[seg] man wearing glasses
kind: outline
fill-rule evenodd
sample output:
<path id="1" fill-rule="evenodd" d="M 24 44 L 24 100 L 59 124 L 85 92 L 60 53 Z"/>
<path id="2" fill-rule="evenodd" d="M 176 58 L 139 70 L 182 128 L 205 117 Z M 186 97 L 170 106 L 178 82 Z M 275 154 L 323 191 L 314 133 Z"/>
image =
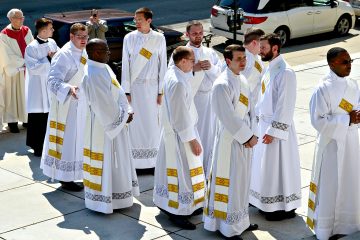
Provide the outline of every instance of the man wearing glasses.
<path id="1" fill-rule="evenodd" d="M 137 30 L 127 34 L 124 39 L 122 58 L 122 80 L 121 82 L 134 113 L 134 119 L 129 125 L 129 130 L 131 151 L 134 162 L 135 168 L 142 169 L 154 168 L 158 152 L 161 127 L 159 116 L 159 109 L 162 99 L 162 86 L 163 80 L 167 66 L 167 57 L 165 37 L 160 33 L 151 30 L 152 12 L 149 8 L 140 8 L 135 13 L 134 20 L 136 24 Z"/>
<path id="2" fill-rule="evenodd" d="M 315 159 L 313 165 L 309 196 L 309 204 L 307 224 L 314 230 L 318 239 L 338 239 L 344 235 L 354 233 L 360 229 L 360 198 L 359 194 L 360 184 L 360 177 L 359 172 L 360 166 L 358 125 L 360 122 L 360 116 L 359 105 L 360 93 L 357 82 L 348 77 L 350 73 L 352 61 L 348 52 L 342 48 L 336 47 L 329 50 L 327 54 L 327 61 L 331 71 L 323 78 L 313 94 L 310 103 L 310 108 L 311 122 L 313 126 L 318 132 L 318 139 L 316 143 Z"/>
<path id="3" fill-rule="evenodd" d="M 27 115 L 25 107 L 25 64 L 24 55 L 26 46 L 34 39 L 30 29 L 26 26 L 23 25 L 24 19 L 22 11 L 18 9 L 11 9 L 7 15 L 11 23 L 1 31 L 0 36 L 0 114 L 0 127 L 2 127 L 2 121 L 9 124 L 8 125 L 10 132 L 19 134 L 18 121 L 25 123 L 27 122 Z"/>
<path id="4" fill-rule="evenodd" d="M 52 93 L 50 99 L 50 108 L 49 119 L 42 157 L 41 166 L 44 174 L 61 182 L 63 188 L 72 191 L 80 191 L 84 188 L 72 181 L 79 180 L 83 178 L 82 170 L 83 142 L 83 128 L 85 119 L 83 94 L 79 87 L 82 81 L 84 74 L 84 67 L 87 61 L 87 54 L 85 49 L 88 38 L 88 34 L 86 26 L 79 23 L 74 23 L 70 29 L 70 41 L 63 46 L 55 55 L 52 60 L 48 82 L 48 87 Z"/>

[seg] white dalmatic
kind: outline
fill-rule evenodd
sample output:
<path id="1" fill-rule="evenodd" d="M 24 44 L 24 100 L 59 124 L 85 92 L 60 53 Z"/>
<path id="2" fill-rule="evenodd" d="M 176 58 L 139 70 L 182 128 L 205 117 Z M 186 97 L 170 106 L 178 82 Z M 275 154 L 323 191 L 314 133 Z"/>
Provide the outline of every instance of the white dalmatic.
<path id="1" fill-rule="evenodd" d="M 94 61 L 88 59 L 88 65 L 85 69 L 85 75 L 83 83 L 83 87 L 86 97 L 89 110 L 87 118 L 84 143 L 84 171 L 85 203 L 86 207 L 92 210 L 107 213 L 112 213 L 114 209 L 125 208 L 133 205 L 133 197 L 139 195 L 139 187 L 135 169 L 132 162 L 130 154 L 128 130 L 126 123 L 129 116 L 128 112 L 129 108 L 126 96 L 118 82 L 115 75 L 108 65 Z"/>
<path id="2" fill-rule="evenodd" d="M 202 165 L 202 155 L 196 157 L 191 151 L 189 141 L 195 139 L 200 143 L 199 135 L 196 127 L 197 117 L 196 110 L 193 101 L 193 97 L 190 82 L 192 78 L 192 73 L 185 73 L 175 66 L 171 66 L 167 72 L 165 77 L 164 92 L 164 100 L 162 114 L 164 129 L 161 139 L 158 157 L 155 170 L 154 193 L 153 197 L 155 205 L 171 213 L 178 215 L 190 215 L 197 209 L 203 207 L 205 183 L 204 178 L 204 173 Z"/>
<path id="3" fill-rule="evenodd" d="M 132 156 L 134 160 L 135 168 L 154 168 L 158 152 L 159 143 L 161 128 L 161 123 L 159 113 L 161 107 L 157 103 L 157 96 L 162 93 L 163 80 L 167 66 L 166 43 L 164 36 L 160 33 L 151 30 L 146 35 L 138 31 L 134 31 L 126 35 L 124 39 L 122 58 L 122 79 L 121 83 L 125 92 L 131 95 L 131 105 L 135 116 L 133 121 L 129 124 L 130 144 Z"/>
<path id="4" fill-rule="evenodd" d="M 245 51 L 246 55 L 246 65 L 245 69 L 241 73 L 243 74 L 247 81 L 251 92 L 251 102 L 254 106 L 257 104 L 260 91 L 261 87 L 261 82 L 262 76 L 264 72 L 264 64 L 261 59 L 259 55 L 255 55 L 250 52 L 250 51 L 246 49 Z"/>
<path id="5" fill-rule="evenodd" d="M 254 134 L 251 128 L 251 112 L 253 108 L 250 101 L 250 90 L 246 80 L 243 76 L 235 74 L 227 67 L 215 82 L 212 93 L 211 102 L 217 121 L 217 128 L 215 142 L 213 159 L 209 181 L 206 205 L 204 212 L 204 228 L 211 231 L 219 230 L 224 235 L 228 237 L 239 235 L 250 226 L 248 210 L 248 199 L 250 180 L 251 160 L 252 152 L 252 148 L 245 148 L 243 144 L 247 142 Z"/>
<path id="6" fill-rule="evenodd" d="M 347 77 L 343 78 L 338 76 L 330 70 L 330 73 L 323 79 L 315 90 L 311 98 L 310 105 L 311 122 L 313 126 L 318 132 L 318 136 L 314 159 L 310 188 L 309 209 L 307 223 L 310 227 L 314 229 L 318 239 L 324 240 L 335 234 L 350 234 L 359 231 L 360 227 L 360 176 L 359 141 L 358 124 L 353 124 L 349 125 L 350 121 L 349 113 L 353 110 L 359 110 L 360 98 L 360 93 L 357 82 Z"/>
<path id="7" fill-rule="evenodd" d="M 194 73 L 194 76 L 190 83 L 194 97 L 194 102 L 197 112 L 198 118 L 197 127 L 203 148 L 203 165 L 206 177 L 208 177 L 211 158 L 212 158 L 215 133 L 215 127 L 216 123 L 214 114 L 211 105 L 211 90 L 214 82 L 221 72 L 221 67 L 222 63 L 217 54 L 213 49 L 202 46 L 197 48 L 188 43 L 186 46 L 191 48 L 194 52 L 195 58 L 195 62 L 207 60 L 210 62 L 211 66 L 209 70 L 202 70 Z M 174 65 L 172 56 L 169 63 L 169 67 Z"/>
<path id="8" fill-rule="evenodd" d="M 17 121 L 27 122 L 27 115 L 25 101 L 25 66 L 24 55 L 26 46 L 33 40 L 33 37 L 30 29 L 26 26 L 22 26 L 19 31 L 14 31 L 10 24 L 0 32 L 0 107 L 0 128 L 3 120 L 4 123 L 19 122 Z"/>
<path id="9" fill-rule="evenodd" d="M 281 210 L 289 211 L 300 207 L 301 199 L 300 162 L 296 134 L 293 118 L 294 114 L 296 97 L 296 77 L 295 73 L 285 61 L 281 55 L 271 61 L 263 76 L 261 90 L 258 103 L 255 108 L 256 115 L 259 120 L 257 134 L 260 140 L 254 148 L 254 153 L 252 165 L 250 192 L 250 203 L 263 211 L 270 212 Z M 262 138 L 266 134 L 274 137 L 272 143 L 268 144 L 262 143 Z"/>
<path id="10" fill-rule="evenodd" d="M 52 60 L 48 82 L 48 87 L 51 91 L 51 99 L 49 119 L 44 144 L 40 167 L 42 168 L 45 175 L 61 181 L 67 181 L 82 180 L 83 176 L 82 171 L 84 124 L 86 116 L 85 97 L 81 85 L 84 74 L 84 69 L 87 59 L 86 51 L 76 48 L 74 44 L 70 41 L 63 46 L 55 55 Z M 69 95 L 71 84 L 80 87 L 77 93 L 77 99 Z"/>
<path id="11" fill-rule="evenodd" d="M 32 41 L 26 48 L 25 54 L 26 72 L 26 86 L 25 90 L 26 102 L 26 107 L 27 113 L 48 113 L 50 109 L 50 105 L 49 98 L 50 93 L 47 86 L 47 82 L 50 70 L 50 63 L 47 57 L 49 52 L 55 52 L 59 50 L 54 40 L 49 38 L 48 42 L 41 44 L 36 40 Z"/>

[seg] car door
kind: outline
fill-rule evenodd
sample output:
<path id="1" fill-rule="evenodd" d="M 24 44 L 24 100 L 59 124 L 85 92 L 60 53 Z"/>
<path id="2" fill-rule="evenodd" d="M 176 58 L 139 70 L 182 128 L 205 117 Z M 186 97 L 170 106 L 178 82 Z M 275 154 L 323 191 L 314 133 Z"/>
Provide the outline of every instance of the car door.
<path id="1" fill-rule="evenodd" d="M 286 6 L 287 10 L 287 14 L 289 21 L 291 33 L 291 38 L 301 37 L 304 36 L 311 35 L 313 32 L 314 17 L 314 13 L 312 3 L 312 1 L 304 0 L 288 0 Z"/>
<path id="2" fill-rule="evenodd" d="M 337 20 L 337 6 L 335 2 L 332 8 L 331 4 L 331 1 L 327 0 L 314 0 L 314 34 L 319 33 L 328 32 L 333 30 Z"/>

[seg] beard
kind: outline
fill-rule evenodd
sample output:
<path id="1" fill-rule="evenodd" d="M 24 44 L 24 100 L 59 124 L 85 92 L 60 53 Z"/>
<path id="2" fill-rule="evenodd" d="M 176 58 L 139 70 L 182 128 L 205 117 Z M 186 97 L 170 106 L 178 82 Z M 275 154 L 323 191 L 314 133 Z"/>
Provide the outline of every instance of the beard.
<path id="1" fill-rule="evenodd" d="M 262 62 L 263 61 L 267 61 L 265 62 L 272 60 L 274 56 L 273 52 L 271 51 L 267 52 L 265 55 L 261 55 Z"/>

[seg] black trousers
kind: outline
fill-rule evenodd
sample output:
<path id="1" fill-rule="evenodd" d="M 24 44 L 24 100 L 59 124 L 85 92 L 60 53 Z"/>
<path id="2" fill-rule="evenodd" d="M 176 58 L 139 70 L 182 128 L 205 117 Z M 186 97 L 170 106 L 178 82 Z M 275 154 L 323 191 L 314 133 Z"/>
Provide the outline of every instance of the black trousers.
<path id="1" fill-rule="evenodd" d="M 29 113 L 28 116 L 28 123 L 26 141 L 26 145 L 30 147 L 36 151 L 41 153 L 43 148 L 44 140 L 46 133 L 47 124 L 48 118 L 48 113 Z"/>

